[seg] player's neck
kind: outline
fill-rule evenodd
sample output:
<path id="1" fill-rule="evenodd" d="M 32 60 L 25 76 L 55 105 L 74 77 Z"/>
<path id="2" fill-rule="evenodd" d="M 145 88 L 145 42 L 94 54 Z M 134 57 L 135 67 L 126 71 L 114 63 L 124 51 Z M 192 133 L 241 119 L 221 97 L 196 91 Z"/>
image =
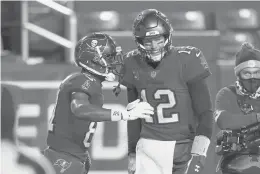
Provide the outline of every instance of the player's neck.
<path id="1" fill-rule="evenodd" d="M 157 68 L 160 63 L 160 61 L 156 62 L 148 61 L 147 64 L 155 69 Z"/>

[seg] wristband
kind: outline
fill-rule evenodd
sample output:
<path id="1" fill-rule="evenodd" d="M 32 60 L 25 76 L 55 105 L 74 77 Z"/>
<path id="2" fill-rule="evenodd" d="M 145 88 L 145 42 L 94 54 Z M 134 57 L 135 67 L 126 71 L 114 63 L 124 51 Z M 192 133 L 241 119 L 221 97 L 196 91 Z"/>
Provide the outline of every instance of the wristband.
<path id="1" fill-rule="evenodd" d="M 199 136 L 195 136 L 192 146 L 191 153 L 193 154 L 197 154 L 202 156 L 206 156 L 210 143 L 210 139 L 205 136 L 201 135 L 197 135 Z"/>
<path id="2" fill-rule="evenodd" d="M 118 121 L 122 120 L 122 114 L 119 110 L 111 109 L 111 121 Z"/>

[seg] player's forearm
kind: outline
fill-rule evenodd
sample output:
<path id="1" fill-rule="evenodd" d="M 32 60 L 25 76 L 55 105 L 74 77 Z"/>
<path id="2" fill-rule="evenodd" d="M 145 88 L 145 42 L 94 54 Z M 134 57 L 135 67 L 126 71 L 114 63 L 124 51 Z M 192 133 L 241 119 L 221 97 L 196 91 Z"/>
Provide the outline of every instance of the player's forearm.
<path id="1" fill-rule="evenodd" d="M 140 137 L 141 127 L 141 120 L 139 119 L 135 120 L 132 120 L 127 122 L 127 126 L 128 142 L 128 154 L 133 153 L 135 153 L 136 146 L 138 141 Z"/>
<path id="2" fill-rule="evenodd" d="M 117 121 L 121 120 L 121 118 L 115 119 L 113 117 L 112 111 L 111 109 L 107 109 L 96 106 L 91 104 L 86 104 L 88 105 L 82 105 L 73 110 L 74 115 L 81 119 L 95 122 L 110 121 Z M 119 114 L 118 117 L 121 117 Z"/>
<path id="3" fill-rule="evenodd" d="M 128 142 L 128 154 L 133 153 L 135 153 L 136 145 L 140 137 L 141 127 L 141 120 L 139 119 L 135 120 L 132 120 L 127 122 L 127 126 Z M 138 98 L 137 90 L 134 88 L 127 88 L 127 98 L 129 103 L 132 102 Z"/>
<path id="4" fill-rule="evenodd" d="M 211 139 L 213 130 L 213 111 L 209 110 L 207 111 L 202 114 L 201 114 L 198 127 L 197 130 L 197 135 L 203 135 L 209 138 L 210 139 Z"/>
<path id="5" fill-rule="evenodd" d="M 195 113 L 199 118 L 199 124 L 197 130 L 197 135 L 203 135 L 211 139 L 212 134 L 213 122 L 213 117 L 212 104 L 209 90 L 205 79 L 202 79 L 193 83 L 189 83 L 188 86 L 189 91 L 191 96 L 193 109 Z"/>
<path id="6" fill-rule="evenodd" d="M 246 115 L 242 114 L 236 114 L 229 112 L 225 110 L 223 112 L 222 110 L 216 119 L 216 122 L 219 128 L 223 130 L 228 129 L 238 129 L 242 127 L 243 126 L 247 126 L 254 123 L 258 122 L 256 113 L 251 113 Z"/>

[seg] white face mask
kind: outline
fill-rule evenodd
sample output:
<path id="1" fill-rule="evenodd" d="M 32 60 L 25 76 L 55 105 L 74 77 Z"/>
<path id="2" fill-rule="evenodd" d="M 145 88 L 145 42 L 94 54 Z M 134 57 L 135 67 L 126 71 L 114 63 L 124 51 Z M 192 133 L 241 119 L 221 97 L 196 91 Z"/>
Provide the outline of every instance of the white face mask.
<path id="1" fill-rule="evenodd" d="M 148 54 L 148 58 L 155 62 L 159 62 L 164 57 L 165 53 L 164 47 L 165 45 L 165 38 L 162 36 L 156 36 L 158 37 L 145 38 L 143 41 L 143 45 Z"/>

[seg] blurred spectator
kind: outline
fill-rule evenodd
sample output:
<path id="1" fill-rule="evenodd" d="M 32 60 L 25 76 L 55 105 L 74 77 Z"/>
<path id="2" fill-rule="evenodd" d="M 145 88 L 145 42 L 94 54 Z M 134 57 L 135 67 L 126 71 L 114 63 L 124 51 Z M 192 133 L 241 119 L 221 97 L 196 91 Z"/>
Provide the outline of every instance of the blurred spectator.
<path id="1" fill-rule="evenodd" d="M 17 105 L 14 94 L 11 92 L 15 90 L 19 90 L 19 87 L 11 85 L 5 84 L 1 84 L 1 133 L 2 131 L 1 140 L 1 153 L 2 163 L 1 174 L 55 174 L 49 162 L 40 152 L 36 150 L 32 150 L 31 148 L 27 147 L 20 147 L 16 146 L 16 140 L 15 131 L 17 123 L 16 114 Z"/>
<path id="2" fill-rule="evenodd" d="M 21 9 L 21 2 L 17 1 L 2 1 L 1 4 L 1 35 L 3 40 L 3 44 L 2 46 L 4 50 L 8 50 L 13 52 L 17 54 L 21 54 L 21 43 L 20 45 L 21 39 L 21 17 L 20 13 Z"/>

